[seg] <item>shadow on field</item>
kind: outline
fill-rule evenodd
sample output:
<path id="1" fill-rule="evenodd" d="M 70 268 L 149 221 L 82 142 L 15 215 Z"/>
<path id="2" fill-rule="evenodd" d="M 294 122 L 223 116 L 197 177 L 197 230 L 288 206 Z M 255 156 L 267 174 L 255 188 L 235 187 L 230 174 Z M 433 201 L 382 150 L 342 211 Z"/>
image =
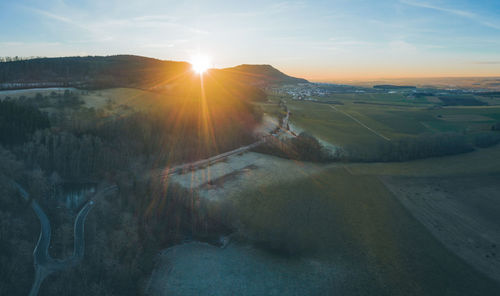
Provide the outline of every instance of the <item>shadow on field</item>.
<path id="1" fill-rule="evenodd" d="M 352 176 L 343 169 L 334 169 L 323 173 L 285 184 L 261 187 L 240 197 L 234 204 L 240 232 L 243 236 L 260 246 L 289 255 L 311 257 L 334 265 L 340 261 L 351 276 L 338 280 L 333 277 L 331 284 L 324 292 L 340 292 L 345 295 L 493 295 L 500 289 L 499 285 L 482 275 L 445 248 L 418 222 L 407 211 L 375 176 Z"/>

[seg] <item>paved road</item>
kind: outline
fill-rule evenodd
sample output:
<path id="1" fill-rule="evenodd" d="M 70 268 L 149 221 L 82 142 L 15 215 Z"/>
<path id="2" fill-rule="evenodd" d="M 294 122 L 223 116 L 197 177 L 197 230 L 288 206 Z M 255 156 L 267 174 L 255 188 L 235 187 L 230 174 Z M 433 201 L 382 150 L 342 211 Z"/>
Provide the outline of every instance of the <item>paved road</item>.
<path id="1" fill-rule="evenodd" d="M 30 204 L 40 221 L 41 229 L 40 236 L 33 252 L 35 272 L 35 277 L 33 285 L 29 295 L 33 296 L 37 295 L 41 284 L 46 277 L 52 273 L 58 271 L 77 265 L 83 259 L 85 246 L 84 241 L 84 226 L 86 218 L 88 214 L 94 205 L 93 199 L 88 201 L 79 212 L 75 220 L 74 227 L 74 251 L 72 256 L 64 260 L 52 258 L 48 252 L 50 244 L 51 234 L 51 229 L 50 222 L 47 216 L 36 200 L 30 198 L 29 194 L 17 183 L 13 181 L 13 184 L 18 190 L 22 198 Z M 116 190 L 117 186 L 113 185 L 105 188 L 99 191 L 94 197 L 106 194 Z"/>
<path id="2" fill-rule="evenodd" d="M 233 150 L 214 156 L 209 158 L 187 163 L 182 164 L 177 166 L 165 169 L 161 171 L 160 176 L 166 176 L 171 175 L 188 170 L 195 169 L 199 167 L 219 161 L 228 157 L 232 155 L 241 153 L 249 150 L 265 142 L 264 138 L 247 146 L 243 146 Z"/>
<path id="3" fill-rule="evenodd" d="M 198 168 L 224 159 L 232 155 L 242 153 L 258 146 L 264 143 L 268 138 L 273 137 L 278 137 L 279 139 L 280 134 L 288 132 L 288 122 L 290 113 L 287 108 L 287 113 L 283 120 L 281 125 L 279 131 L 270 135 L 263 136 L 262 138 L 255 142 L 249 145 L 243 146 L 233 150 L 219 154 L 215 156 L 209 158 L 187 163 L 172 167 L 164 169 L 156 176 L 160 177 L 164 177 L 186 171 L 187 170 L 193 170 Z"/>

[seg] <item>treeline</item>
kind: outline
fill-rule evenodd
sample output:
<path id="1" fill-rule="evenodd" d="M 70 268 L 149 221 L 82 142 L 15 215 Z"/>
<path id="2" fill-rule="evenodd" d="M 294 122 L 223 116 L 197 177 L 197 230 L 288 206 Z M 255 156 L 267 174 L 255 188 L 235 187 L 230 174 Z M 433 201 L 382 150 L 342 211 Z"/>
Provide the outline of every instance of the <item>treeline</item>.
<path id="1" fill-rule="evenodd" d="M 485 132 L 474 135 L 473 139 L 475 147 L 484 148 L 490 147 L 500 143 L 500 133 L 496 132 Z"/>
<path id="2" fill-rule="evenodd" d="M 270 138 L 263 144 L 253 149 L 253 151 L 289 159 L 317 162 L 397 162 L 452 155 L 470 152 L 477 148 L 485 148 L 500 144 L 500 133 L 492 131 L 467 135 L 456 133 L 425 134 L 414 137 L 409 137 L 387 141 L 380 140 L 370 144 L 364 145 L 354 144 L 341 147 L 337 147 L 334 151 L 330 151 L 321 145 L 315 137 L 304 132 L 294 138 L 279 139 L 275 138 Z"/>
<path id="3" fill-rule="evenodd" d="M 381 140 L 374 144 L 361 146 L 357 145 L 347 145 L 341 148 L 337 149 L 334 155 L 334 159 L 341 161 L 372 162 L 382 162 L 405 161 L 433 157 L 437 157 L 462 153 L 469 152 L 474 149 L 464 134 L 452 133 L 439 133 L 441 134 L 420 135 L 416 137 L 411 137 L 388 141 Z"/>
<path id="4" fill-rule="evenodd" d="M 423 135 L 412 138 L 406 138 L 390 141 L 379 141 L 370 145 L 347 145 L 343 147 L 339 147 L 334 151 L 329 151 L 322 146 L 316 138 L 306 133 L 302 133 L 294 138 L 279 140 L 275 138 L 271 138 L 264 144 L 258 147 L 254 148 L 254 151 L 294 160 L 318 162 L 333 162 L 337 161 L 348 162 L 395 162 L 434 157 L 458 154 L 473 151 L 474 144 L 479 147 L 486 147 L 498 143 L 497 137 L 493 137 L 489 134 L 485 134 L 481 137 L 477 137 L 472 144 L 469 139 L 463 135 L 452 133 L 429 135 Z"/>
<path id="5" fill-rule="evenodd" d="M 54 93 L 48 96 L 37 95 L 33 98 L 22 97 L 2 102 L 1 115 L 0 144 L 13 145 L 12 150 L 30 168 L 40 168 L 48 173 L 56 172 L 65 180 L 92 179 L 99 179 L 114 172 L 128 169 L 129 165 L 136 163 L 150 167 L 166 166 L 201 159 L 254 142 L 253 129 L 262 116 L 262 110 L 249 102 L 223 97 L 218 101 L 206 100 L 205 105 L 201 104 L 200 99 L 183 98 L 179 99 L 168 98 L 163 101 L 155 101 L 155 107 L 148 110 L 120 109 L 117 115 L 105 111 L 82 107 L 82 102 L 76 94 L 66 90 L 63 95 Z M 56 109 L 48 116 L 36 108 L 49 106 Z"/>
<path id="6" fill-rule="evenodd" d="M 130 55 L 112 56 L 65 57 L 57 58 L 35 58 L 26 60 L 16 59 L 5 62 L 0 62 L 0 89 L 11 89 L 41 87 L 70 86 L 89 89 L 98 89 L 120 87 L 130 87 L 146 89 L 165 90 L 175 88 L 186 91 L 186 84 L 201 77 L 191 71 L 191 65 L 186 62 L 165 61 L 156 59 Z M 274 83 L 290 83 L 307 82 L 306 80 L 288 76 L 269 65 L 242 65 L 233 68 L 221 69 L 212 69 L 204 75 L 204 87 L 210 89 L 218 88 L 221 92 L 227 91 L 235 93 L 242 92 L 248 98 L 261 99 L 265 98 L 265 93 L 256 86 L 263 86 Z"/>
<path id="7" fill-rule="evenodd" d="M 95 112 L 87 112 L 83 115 L 76 113 L 70 118 L 53 118 L 60 121 L 64 129 L 41 130 L 36 132 L 31 139 L 15 149 L 17 155 L 30 167 L 39 167 L 48 172 L 56 171 L 64 178 L 70 179 L 91 178 L 98 178 L 116 171 L 127 169 L 134 161 L 152 167 L 186 162 L 206 158 L 220 151 L 227 151 L 254 141 L 251 131 L 253 124 L 235 121 L 230 125 L 217 127 L 212 134 L 200 134 L 200 125 L 196 122 L 178 122 L 177 127 L 166 114 L 158 111 L 150 113 L 137 112 L 127 116 L 116 118 L 101 117 Z"/>
<path id="8" fill-rule="evenodd" d="M 476 93 L 476 95 L 483 96 L 487 97 L 496 98 L 500 97 L 500 92 L 498 91 L 491 91 L 487 92 L 482 92 Z"/>
<path id="9" fill-rule="evenodd" d="M 123 169 L 127 162 L 123 151 L 119 150 L 121 147 L 95 136 L 87 134 L 79 136 L 66 132 L 57 132 L 49 130 L 45 130 L 36 132 L 31 140 L 16 150 L 16 154 L 30 167 L 34 168 L 38 167 L 47 172 L 56 172 L 67 180 L 74 180 L 90 178 L 95 178 L 99 176 L 103 176 L 107 171 L 119 169 Z"/>
<path id="10" fill-rule="evenodd" d="M 33 261 L 32 253 L 40 228 L 36 216 L 28 206 L 23 202 L 21 197 L 17 194 L 10 182 L 12 179 L 17 180 L 25 179 L 31 183 L 25 182 L 27 188 L 33 188 L 33 184 L 36 179 L 33 173 L 29 171 L 24 171 L 22 162 L 18 161 L 12 153 L 4 148 L 0 144 L 0 252 L 0 295 L 27 295 L 31 287 L 34 276 Z"/>
<path id="11" fill-rule="evenodd" d="M 484 102 L 479 100 L 472 96 L 471 96 L 449 95 L 447 96 L 441 96 L 437 97 L 443 102 L 445 106 L 479 106 L 488 105 L 488 104 Z"/>
<path id="12" fill-rule="evenodd" d="M 274 137 L 269 137 L 264 144 L 261 145 L 254 148 L 253 151 L 276 156 L 283 158 L 305 161 L 320 162 L 326 162 L 332 160 L 330 153 L 322 146 L 316 138 L 309 134 L 303 132 L 296 137 L 283 139 L 278 139 Z"/>
<path id="13" fill-rule="evenodd" d="M 498 122 L 496 123 L 491 126 L 491 130 L 494 131 L 500 131 L 500 122 Z"/>
<path id="14" fill-rule="evenodd" d="M 325 149 L 317 139 L 306 133 L 301 133 L 298 137 L 283 139 L 270 138 L 263 144 L 253 149 L 253 151 L 276 156 L 287 159 L 291 159 L 303 161 L 322 162 L 397 162 L 459 154 L 473 151 L 475 147 L 480 148 L 486 148 L 500 143 L 500 134 L 495 132 L 485 132 L 467 136 L 459 133 L 449 133 L 427 134 L 388 141 L 378 141 L 371 144 L 363 145 L 356 144 L 339 147 L 332 151 Z"/>
<path id="15" fill-rule="evenodd" d="M 99 198 L 87 219 L 85 227 L 86 244 L 84 260 L 74 268 L 56 273 L 45 280 L 38 295 L 141 295 L 155 264 L 154 258 L 160 250 L 189 239 L 216 242 L 219 234 L 227 234 L 228 229 L 216 219 L 207 207 L 194 192 L 174 185 L 168 185 L 159 179 L 146 179 L 141 177 L 148 172 L 138 167 L 138 171 L 121 171 L 110 180 L 119 186 L 118 193 Z M 56 258 L 66 258 L 71 255 L 73 248 L 73 230 L 74 214 L 60 206 L 50 195 L 52 176 L 39 169 L 30 170 L 10 152 L 0 147 L 0 226 L 0 295 L 26 295 L 31 287 L 34 275 L 32 253 L 40 230 L 38 221 L 30 206 L 22 199 L 10 184 L 10 180 L 16 180 L 40 203 L 51 221 L 52 231 L 51 254 Z"/>
<path id="16" fill-rule="evenodd" d="M 10 62 L 21 61 L 33 59 L 39 58 L 43 58 L 44 57 L 37 56 L 33 56 L 23 57 L 17 56 L 9 57 L 11 56 L 7 56 L 3 57 L 0 57 L 0 63 L 3 62 Z"/>
<path id="17" fill-rule="evenodd" d="M 416 86 L 396 85 L 374 85 L 373 88 L 378 89 L 391 89 L 395 90 L 404 89 L 416 89 Z"/>
<path id="18" fill-rule="evenodd" d="M 24 60 L 16 59 L 0 63 L 0 84 L 13 83 L 29 83 L 34 82 L 43 83 L 47 82 L 54 83 L 58 83 L 62 86 L 78 85 L 83 87 L 94 88 L 98 88 L 142 86 L 150 86 L 158 83 L 160 78 L 167 81 L 169 77 L 174 77 L 180 73 L 188 71 L 190 67 L 188 63 L 180 62 L 163 61 L 155 59 L 128 55 L 119 55 L 104 57 L 95 56 L 83 57 L 39 58 Z"/>
<path id="19" fill-rule="evenodd" d="M 60 93 L 53 91 L 48 95 L 43 95 L 40 93 L 36 93 L 35 97 L 29 97 L 22 95 L 15 97 L 6 96 L 3 101 L 10 101 L 15 104 L 37 108 L 72 108 L 77 107 L 84 104 L 79 95 L 78 91 L 71 91 L 67 89 L 62 93 Z"/>
<path id="20" fill-rule="evenodd" d="M 101 181 L 117 184 L 119 189 L 117 194 L 98 199 L 85 224 L 86 239 L 85 258 L 76 268 L 46 278 L 39 295 L 141 295 L 154 266 L 154 256 L 162 249 L 189 239 L 216 242 L 219 234 L 225 234 L 229 231 L 216 216 L 215 210 L 206 205 L 191 191 L 165 183 L 160 179 L 148 179 L 151 169 L 205 157 L 253 142 L 252 131 L 261 114 L 251 103 L 224 98 L 219 101 L 206 101 L 203 107 L 198 100 L 183 98 L 175 107 L 159 101 L 155 108 L 138 111 L 130 110 L 116 115 L 80 106 L 58 109 L 50 117 L 51 127 L 37 126 L 32 135 L 10 147 L 11 152 L 0 148 L 0 226 L 0 236 L 0 295 L 28 294 L 33 278 L 32 253 L 40 230 L 37 220 L 31 209 L 9 185 L 8 180 L 15 180 L 22 184 L 43 207 L 52 222 L 53 238 L 51 252 L 56 258 L 63 258 L 72 252 L 74 214 L 61 207 L 51 195 L 52 184 L 63 181 Z M 19 106 L 34 108 L 38 101 L 27 97 Z"/>
<path id="21" fill-rule="evenodd" d="M 50 126 L 49 118 L 45 113 L 41 112 L 35 107 L 23 105 L 8 100 L 0 101 L 0 144 L 8 146 L 22 143 L 29 139 L 36 130 L 41 129 L 49 128 Z"/>

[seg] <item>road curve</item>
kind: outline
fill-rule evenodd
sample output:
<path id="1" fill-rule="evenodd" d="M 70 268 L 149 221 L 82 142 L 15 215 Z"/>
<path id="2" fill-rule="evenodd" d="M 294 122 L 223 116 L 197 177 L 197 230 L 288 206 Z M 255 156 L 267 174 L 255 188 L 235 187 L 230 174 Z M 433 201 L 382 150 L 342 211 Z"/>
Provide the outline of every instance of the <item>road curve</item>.
<path id="1" fill-rule="evenodd" d="M 30 204 L 40 221 L 41 229 L 38 241 L 33 252 L 35 273 L 35 277 L 33 285 L 29 295 L 33 296 L 37 295 L 42 282 L 49 275 L 54 272 L 68 268 L 77 265 L 83 259 L 85 246 L 84 241 L 84 226 L 87 215 L 95 204 L 93 200 L 89 200 L 82 208 L 79 212 L 74 223 L 74 250 L 72 256 L 64 260 L 52 258 L 48 252 L 50 244 L 51 234 L 51 228 L 49 219 L 41 207 L 36 200 L 30 198 L 29 194 L 16 182 L 12 182 L 19 192 L 22 198 Z M 106 194 L 117 189 L 116 185 L 105 188 L 98 192 L 95 196 Z"/>

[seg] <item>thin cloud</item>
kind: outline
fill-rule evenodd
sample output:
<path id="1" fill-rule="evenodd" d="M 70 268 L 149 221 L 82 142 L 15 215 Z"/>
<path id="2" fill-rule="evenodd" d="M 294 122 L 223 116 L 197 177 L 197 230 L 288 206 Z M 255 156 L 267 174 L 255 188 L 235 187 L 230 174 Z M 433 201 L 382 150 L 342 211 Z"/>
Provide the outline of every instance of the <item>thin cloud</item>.
<path id="1" fill-rule="evenodd" d="M 145 44 L 141 45 L 141 47 L 146 48 L 171 48 L 175 46 L 173 43 L 147 43 L 149 44 Z"/>
<path id="2" fill-rule="evenodd" d="M 56 14 L 52 12 L 36 8 L 21 6 L 23 8 L 27 10 L 35 13 L 41 16 L 61 22 L 80 28 L 80 29 L 89 30 L 89 28 L 85 26 L 84 26 L 70 18 L 60 15 Z"/>
<path id="3" fill-rule="evenodd" d="M 349 39 L 345 39 L 332 37 L 330 38 L 329 39 L 330 43 L 335 45 L 338 46 L 364 46 L 373 45 L 373 43 L 371 42 L 361 40 Z"/>
<path id="4" fill-rule="evenodd" d="M 254 17 L 270 15 L 276 15 L 288 13 L 292 11 L 297 11 L 304 10 L 308 7 L 306 3 L 302 1 L 298 1 L 292 2 L 287 1 L 283 2 L 274 3 L 262 8 L 254 10 L 239 11 L 233 12 L 220 12 L 209 15 L 209 17 L 218 18 L 224 16 L 230 16 L 238 18 L 239 17 Z"/>
<path id="5" fill-rule="evenodd" d="M 500 63 L 500 61 L 477 61 L 475 62 L 474 63 L 474 64 L 483 65 L 499 65 Z"/>
<path id="6" fill-rule="evenodd" d="M 165 42 L 147 43 L 142 45 L 142 47 L 147 48 L 171 48 L 176 46 L 179 44 L 185 43 L 189 41 L 190 40 L 184 39 L 178 39 L 176 40 L 172 40 L 169 42 Z"/>
<path id="7" fill-rule="evenodd" d="M 414 44 L 401 40 L 397 40 L 389 42 L 389 48 L 393 51 L 400 53 L 408 54 L 415 53 L 418 51 L 416 46 Z"/>
<path id="8" fill-rule="evenodd" d="M 68 24 L 87 31 L 95 35 L 100 36 L 104 30 L 123 30 L 123 28 L 128 27 L 147 29 L 163 28 L 168 27 L 181 29 L 194 34 L 203 35 L 207 35 L 211 33 L 208 31 L 182 24 L 177 17 L 175 17 L 168 15 L 144 15 L 126 19 L 124 18 L 107 19 L 103 21 L 97 20 L 83 20 L 75 21 L 75 18 L 66 17 L 49 11 L 36 8 L 26 7 L 22 7 L 25 9 L 47 18 Z M 110 39 L 109 35 L 106 39 Z"/>
<path id="9" fill-rule="evenodd" d="M 179 18 L 174 16 L 163 14 L 159 15 L 145 15 L 132 18 L 136 21 L 166 21 L 175 22 L 179 20 Z"/>
<path id="10" fill-rule="evenodd" d="M 500 24 L 485 20 L 485 18 L 475 13 L 468 11 L 451 8 L 443 7 L 428 3 L 424 2 L 420 2 L 409 0 L 400 0 L 400 3 L 416 7 L 430 9 L 447 13 L 468 19 L 476 22 L 482 25 L 498 30 L 500 30 Z"/>
<path id="11" fill-rule="evenodd" d="M 7 41 L 5 42 L 0 42 L 0 45 L 3 46 L 9 47 L 34 46 L 32 47 L 41 46 L 57 46 L 61 44 L 58 42 L 23 42 L 11 41 Z"/>
<path id="12" fill-rule="evenodd" d="M 70 24 L 77 24 L 69 18 L 59 15 L 55 14 L 51 12 L 35 8 L 26 8 L 38 14 L 52 19 Z"/>
<path id="13" fill-rule="evenodd" d="M 21 46 L 25 44 L 23 42 L 7 41 L 5 42 L 0 42 L 0 45 L 5 46 Z"/>

